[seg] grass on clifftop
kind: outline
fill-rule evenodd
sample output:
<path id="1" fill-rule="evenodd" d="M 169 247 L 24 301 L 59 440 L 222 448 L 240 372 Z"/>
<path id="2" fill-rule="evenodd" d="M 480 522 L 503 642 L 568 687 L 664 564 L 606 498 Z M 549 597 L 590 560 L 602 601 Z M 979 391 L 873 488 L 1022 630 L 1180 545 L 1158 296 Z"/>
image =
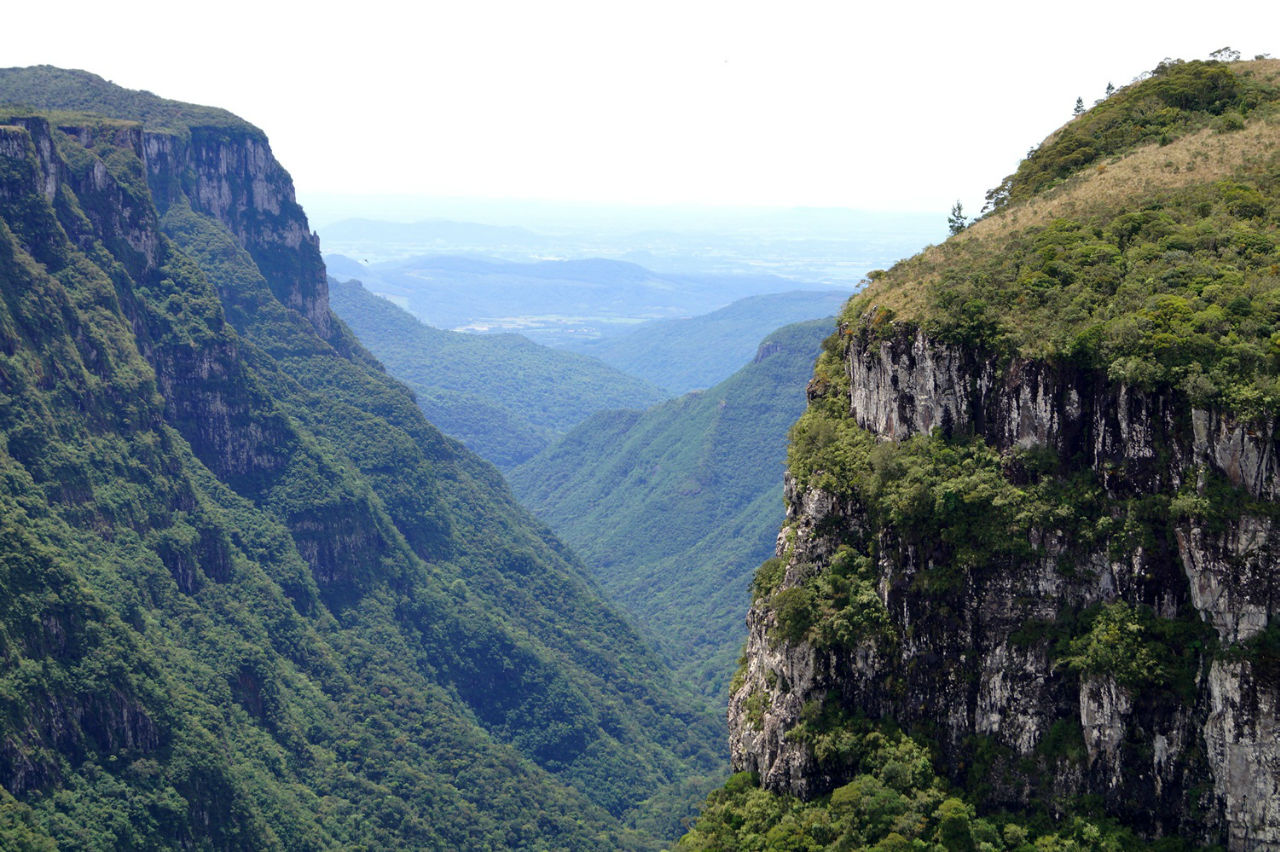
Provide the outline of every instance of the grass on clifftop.
<path id="1" fill-rule="evenodd" d="M 978 346 L 990 352 L 1063 361 L 1105 370 L 1111 378 L 1140 388 L 1173 387 L 1185 392 L 1194 404 L 1221 408 L 1245 417 L 1262 416 L 1280 405 L 1280 145 L 1280 60 L 1231 64 L 1197 62 L 1163 65 L 1149 79 L 1126 88 L 1047 139 L 997 191 L 997 211 L 956 237 L 874 276 L 873 283 L 846 307 L 843 319 L 853 326 L 871 318 L 884 330 L 906 321 L 942 341 Z"/>
<path id="2" fill-rule="evenodd" d="M 217 128 L 243 131 L 259 139 L 265 139 L 265 134 L 248 122 L 223 109 L 164 99 L 148 91 L 124 89 L 91 72 L 36 65 L 30 68 L 0 68 L 0 90 L 5 94 L 0 104 L 21 108 L 38 108 L 55 125 L 83 123 L 87 116 L 100 123 L 103 116 L 145 124 L 148 130 L 185 134 L 195 127 L 210 129 Z"/>

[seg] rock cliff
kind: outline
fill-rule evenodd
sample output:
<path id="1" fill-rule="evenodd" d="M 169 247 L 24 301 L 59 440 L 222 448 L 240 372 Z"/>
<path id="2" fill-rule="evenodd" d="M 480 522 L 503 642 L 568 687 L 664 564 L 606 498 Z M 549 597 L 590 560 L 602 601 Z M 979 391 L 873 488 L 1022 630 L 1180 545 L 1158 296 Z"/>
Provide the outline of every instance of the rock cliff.
<path id="1" fill-rule="evenodd" d="M 1167 61 L 1051 133 L 988 195 L 984 215 L 942 243 L 870 276 L 824 344 L 809 384 L 809 407 L 791 429 L 784 522 L 773 556 L 754 573 L 747 646 L 729 698 L 734 778 L 711 797 L 681 848 L 1125 849 L 1130 847 L 1280 849 L 1276 698 L 1280 690 L 1280 627 L 1275 623 L 1277 520 L 1276 420 L 1280 410 L 1280 157 L 1275 151 L 1280 60 Z"/>
<path id="2" fill-rule="evenodd" d="M 1148 838 L 1173 837 L 1240 850 L 1280 850 L 1280 658 L 1277 629 L 1280 493 L 1275 382 L 1276 186 L 1245 137 L 1222 139 L 1220 82 L 1261 99 L 1276 98 L 1277 63 L 1174 63 L 1056 133 L 993 193 L 994 214 L 959 236 L 883 273 L 846 309 L 809 386 L 810 409 L 793 430 L 783 525 L 775 556 L 756 576 L 746 650 L 729 709 L 733 763 L 771 790 L 821 802 L 835 789 L 846 801 L 861 769 L 846 733 L 864 723 L 900 728 L 930 747 L 940 772 L 983 811 L 1108 816 Z M 1196 151 L 1216 144 L 1210 179 L 1201 185 L 1169 168 L 1169 182 L 1123 183 L 1119 176 L 1157 152 Z M 1176 89 L 1187 126 L 1204 130 L 1135 149 L 1116 128 L 1140 140 L 1145 116 Z M 1112 145 L 1112 161 L 1076 172 L 1083 138 L 1092 157 Z M 1221 235 L 1260 235 L 1252 249 L 1230 248 Z M 1251 116 L 1250 131 L 1275 136 L 1274 119 Z"/>
<path id="3" fill-rule="evenodd" d="M 1082 795 L 1098 796 L 1111 812 L 1156 834 L 1188 834 L 1210 840 L 1224 833 L 1233 849 L 1280 849 L 1280 742 L 1275 739 L 1280 681 L 1273 667 L 1223 651 L 1255 638 L 1270 625 L 1278 602 L 1273 563 L 1280 544 L 1271 510 L 1277 487 L 1275 423 L 1270 419 L 1247 422 L 1191 406 L 1177 395 L 1139 391 L 1091 370 L 991 357 L 910 330 L 887 339 L 857 335 L 845 354 L 849 418 L 882 441 L 901 441 L 917 434 L 975 435 L 1002 453 L 1047 447 L 1060 461 L 1059 477 L 1087 472 L 1096 478 L 1108 506 L 1120 506 L 1152 494 L 1205 494 L 1209 482 L 1220 479 L 1258 503 L 1232 517 L 1166 516 L 1148 521 L 1163 534 L 1121 553 L 1112 541 L 1085 547 L 1056 531 L 1033 527 L 1034 558 L 972 567 L 959 586 L 940 594 L 912 581 L 948 555 L 906 544 L 893 527 L 867 531 L 867 514 L 857 500 L 787 482 L 787 519 L 777 549 L 786 566 L 780 589 L 799 587 L 847 542 L 868 534 L 878 542 L 877 591 L 900 642 L 868 640 L 841 648 L 778 639 L 776 612 L 765 598 L 750 609 L 746 676 L 730 700 L 733 764 L 759 773 L 766 787 L 803 796 L 820 794 L 849 779 L 790 734 L 801 722 L 805 706 L 835 699 L 844 708 L 934 730 L 950 776 L 963 779 L 974 763 L 980 739 L 991 757 L 989 805 L 1021 808 L 1040 796 L 1060 804 Z M 1212 626 L 1215 636 L 1189 661 L 1191 679 L 1184 693 L 1123 683 L 1106 674 L 1073 675 L 1054 657 L 1052 630 L 1028 637 L 1028 627 L 1059 622 L 1065 614 L 1114 601 L 1149 606 L 1161 619 L 1195 619 Z M 1078 729 L 1085 751 L 1080 759 L 1052 756 L 1045 746 L 1065 725 Z"/>
<path id="4" fill-rule="evenodd" d="M 188 202 L 193 211 L 213 218 L 225 225 L 251 257 L 281 303 L 305 317 L 323 338 L 331 335 L 327 279 L 317 236 L 309 230 L 305 215 L 295 199 L 291 178 L 272 154 L 264 136 L 253 130 L 234 132 L 221 127 L 192 126 L 187 133 L 145 132 L 141 140 L 141 153 L 158 210 L 163 214 L 175 203 Z"/>

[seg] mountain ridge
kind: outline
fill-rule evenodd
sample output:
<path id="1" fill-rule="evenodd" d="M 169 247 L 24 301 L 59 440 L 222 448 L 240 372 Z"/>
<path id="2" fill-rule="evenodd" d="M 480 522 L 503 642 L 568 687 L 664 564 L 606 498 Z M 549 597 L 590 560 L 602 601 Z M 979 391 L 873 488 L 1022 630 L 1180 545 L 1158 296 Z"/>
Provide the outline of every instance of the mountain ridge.
<path id="1" fill-rule="evenodd" d="M 797 282 L 765 273 L 743 274 L 657 273 L 631 262 L 595 257 L 561 260 L 514 261 L 475 256 L 423 255 L 408 259 L 356 266 L 343 261 L 341 275 L 360 280 L 372 291 L 392 298 L 428 325 L 439 328 L 473 331 L 515 331 L 540 343 L 562 347 L 579 338 L 612 334 L 645 320 L 696 315 L 719 309 L 744 296 L 794 290 Z"/>
<path id="2" fill-rule="evenodd" d="M 838 291 L 791 290 L 779 293 L 745 297 L 715 311 L 695 317 L 649 321 L 625 332 L 570 344 L 569 348 L 600 359 L 625 372 L 640 376 L 654 384 L 676 393 L 708 388 L 727 378 L 758 355 L 756 342 L 784 325 L 818 318 L 836 311 L 848 298 Z"/>
<path id="3" fill-rule="evenodd" d="M 0 676 L 0 781 L 5 789 L 0 838 L 87 848 L 208 844 L 219 848 L 484 847 L 655 848 L 675 832 L 690 790 L 718 771 L 714 724 L 619 615 L 602 602 L 581 563 L 513 502 L 498 472 L 434 429 L 329 308 L 323 262 L 288 179 L 256 129 L 148 124 L 5 108 L 0 119 L 0 403 L 4 568 L 0 639 L 7 664 Z M 35 69 L 17 98 L 19 70 L 0 73 L 0 100 L 68 109 L 52 69 Z M 83 75 L 65 73 L 71 91 Z"/>
<path id="4" fill-rule="evenodd" d="M 503 469 L 519 465 L 597 410 L 649 406 L 666 396 L 659 389 L 587 356 L 542 346 L 516 334 L 475 335 L 438 329 L 425 325 L 403 309 L 366 291 L 358 281 L 332 282 L 330 289 L 334 309 L 396 377 L 414 389 L 420 407 L 433 423 Z"/>

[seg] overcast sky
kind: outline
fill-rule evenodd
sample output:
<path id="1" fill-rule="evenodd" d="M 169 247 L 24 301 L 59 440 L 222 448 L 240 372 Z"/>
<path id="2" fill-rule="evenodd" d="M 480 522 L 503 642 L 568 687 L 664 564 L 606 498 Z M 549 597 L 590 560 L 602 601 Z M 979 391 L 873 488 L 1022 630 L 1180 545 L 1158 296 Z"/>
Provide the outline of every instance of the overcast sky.
<path id="1" fill-rule="evenodd" d="M 1280 51 L 1280 2 L 1062 2 L 749 2 L 558 0 L 274 4 L 266 1 L 74 3 L 12 4 L 5 11 L 3 65 L 49 64 L 88 69 L 120 84 L 173 98 L 225 107 L 264 128 L 304 199 L 310 193 L 415 193 L 424 195 L 624 202 L 842 206 L 863 209 L 946 210 L 957 197 L 972 211 L 1027 150 L 1069 117 L 1077 95 L 1092 103 L 1110 81 L 1120 87 L 1165 57 L 1200 58 L 1228 44 L 1247 56 Z"/>

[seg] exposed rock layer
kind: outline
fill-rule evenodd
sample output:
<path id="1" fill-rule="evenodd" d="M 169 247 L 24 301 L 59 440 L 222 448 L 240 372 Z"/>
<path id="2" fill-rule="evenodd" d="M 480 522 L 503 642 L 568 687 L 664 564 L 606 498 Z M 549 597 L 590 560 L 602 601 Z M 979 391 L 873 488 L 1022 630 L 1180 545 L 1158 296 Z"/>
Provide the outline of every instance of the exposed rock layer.
<path id="1" fill-rule="evenodd" d="M 1270 517 L 1244 512 L 1215 524 L 1191 515 L 1166 521 L 1168 534 L 1122 554 L 1106 548 L 1086 550 L 1050 531 L 1033 531 L 1038 557 L 1018 563 L 981 566 L 967 573 L 962 587 L 940 595 L 922 592 L 911 580 L 940 557 L 905 544 L 893 528 L 876 529 L 879 592 L 900 642 L 831 648 L 776 638 L 777 616 L 765 598 L 751 607 L 745 679 L 729 703 L 734 767 L 756 771 L 767 788 L 810 797 L 847 781 L 842 766 L 818 761 L 807 745 L 789 737 L 805 707 L 835 699 L 848 710 L 934 734 L 948 774 L 962 783 L 981 750 L 987 761 L 985 804 L 1016 807 L 1037 799 L 1064 808 L 1073 796 L 1098 796 L 1109 812 L 1154 835 L 1178 834 L 1227 843 L 1232 850 L 1280 849 L 1280 744 L 1277 740 L 1278 673 L 1226 649 L 1265 630 L 1277 607 L 1273 562 L 1280 538 Z M 1215 411 L 1192 410 L 1178 394 L 1148 392 L 1114 383 L 1097 371 L 1027 360 L 1002 360 L 909 331 L 881 340 L 867 333 L 853 339 L 846 357 L 850 418 L 884 440 L 901 440 L 918 433 L 975 434 L 1002 451 L 1050 446 L 1067 469 L 1090 468 L 1111 501 L 1178 492 L 1203 494 L 1210 477 L 1224 478 L 1254 500 L 1273 502 L 1279 486 L 1274 422 L 1240 423 Z M 1125 686 L 1108 676 L 1071 674 L 1054 657 L 1049 639 L 1017 637 L 1028 625 L 1053 623 L 1064 611 L 1116 600 L 1149 606 L 1161 618 L 1193 613 L 1216 630 L 1219 648 L 1202 650 L 1191 695 Z M 799 586 L 868 520 L 858 502 L 798 487 L 788 479 L 786 522 L 777 547 L 788 566 L 781 587 Z M 1083 756 L 1054 754 L 1054 741 L 1073 728 L 1083 740 Z"/>
<path id="2" fill-rule="evenodd" d="M 310 232 L 302 208 L 296 203 L 290 176 L 274 158 L 266 141 L 244 133 L 232 138 L 223 130 L 193 128 L 189 137 L 147 131 L 141 138 L 141 150 L 156 203 L 162 214 L 171 204 L 185 198 L 194 210 L 219 220 L 233 233 L 263 273 L 277 298 L 285 305 L 304 315 L 324 338 L 331 334 L 327 279 L 317 236 Z"/>

